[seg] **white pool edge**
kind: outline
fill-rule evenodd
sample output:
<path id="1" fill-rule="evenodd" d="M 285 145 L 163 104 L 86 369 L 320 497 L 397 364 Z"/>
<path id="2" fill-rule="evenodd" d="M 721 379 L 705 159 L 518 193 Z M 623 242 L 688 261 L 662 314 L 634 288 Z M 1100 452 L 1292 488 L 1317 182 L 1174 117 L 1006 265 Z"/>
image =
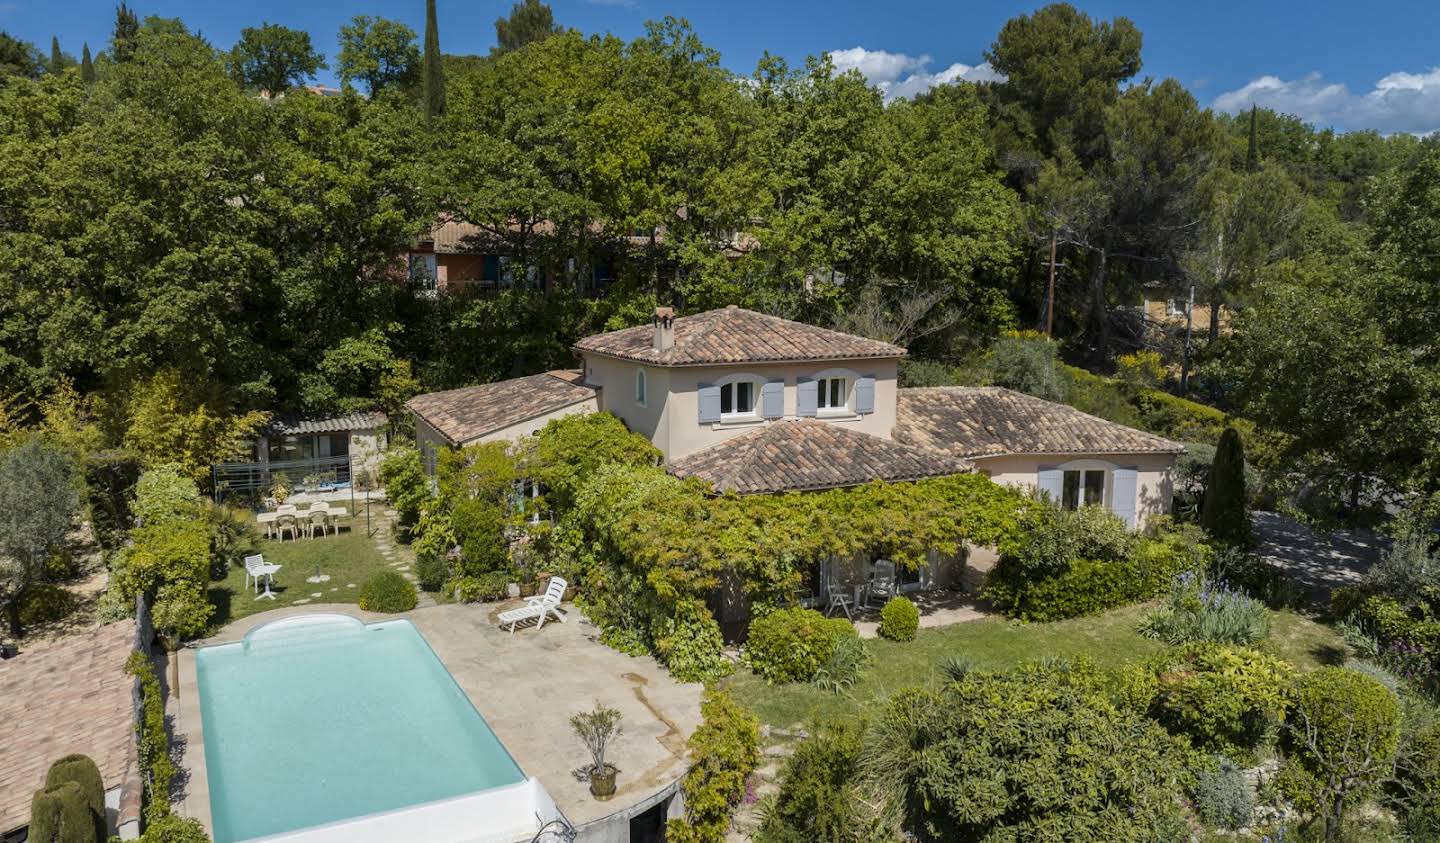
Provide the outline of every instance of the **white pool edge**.
<path id="1" fill-rule="evenodd" d="M 329 824 L 246 840 L 242 843 L 423 843 L 520 843 L 532 840 L 545 823 L 566 818 L 537 779 L 528 778 L 523 782 L 457 797 L 334 822 Z"/>

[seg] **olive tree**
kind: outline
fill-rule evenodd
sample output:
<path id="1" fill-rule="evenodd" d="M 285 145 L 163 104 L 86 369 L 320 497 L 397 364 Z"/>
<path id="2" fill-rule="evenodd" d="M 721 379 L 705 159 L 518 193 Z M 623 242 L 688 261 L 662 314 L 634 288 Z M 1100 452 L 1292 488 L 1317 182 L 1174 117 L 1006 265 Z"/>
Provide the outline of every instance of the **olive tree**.
<path id="1" fill-rule="evenodd" d="M 11 634 L 18 637 L 22 632 L 19 616 L 19 601 L 29 587 L 43 576 L 46 560 L 64 541 L 74 522 L 79 502 L 73 464 L 61 450 L 33 437 L 0 456 L 0 604 L 7 608 Z"/>

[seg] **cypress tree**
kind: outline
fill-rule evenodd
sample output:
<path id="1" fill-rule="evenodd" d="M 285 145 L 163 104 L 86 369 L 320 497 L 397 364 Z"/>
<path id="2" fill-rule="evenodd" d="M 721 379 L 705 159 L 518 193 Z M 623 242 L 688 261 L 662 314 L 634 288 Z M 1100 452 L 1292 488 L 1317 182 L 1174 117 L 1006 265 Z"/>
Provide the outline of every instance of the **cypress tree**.
<path id="1" fill-rule="evenodd" d="M 439 45 L 437 17 L 435 0 L 426 0 L 426 29 L 424 39 L 423 66 L 423 94 L 427 120 L 445 112 L 445 87 L 441 53 Z"/>
<path id="2" fill-rule="evenodd" d="M 52 74 L 58 74 L 62 72 L 65 64 L 63 55 L 58 42 L 58 37 L 52 35 L 52 39 L 49 62 L 49 72 Z"/>
<path id="3" fill-rule="evenodd" d="M 1250 116 L 1247 161 L 1247 170 L 1254 173 L 1258 168 L 1259 161 L 1257 123 L 1257 108 L 1253 103 Z"/>
<path id="4" fill-rule="evenodd" d="M 1201 525 L 1216 542 L 1239 547 L 1248 547 L 1252 541 L 1249 515 L 1246 507 L 1247 497 L 1243 443 L 1234 427 L 1228 427 L 1221 436 L 1209 474 L 1201 510 Z"/>
<path id="5" fill-rule="evenodd" d="M 90 52 L 88 48 L 88 43 L 85 43 L 82 48 L 82 57 L 80 66 L 80 70 L 82 81 L 87 85 L 93 84 L 96 80 L 96 76 Z"/>
<path id="6" fill-rule="evenodd" d="M 121 2 L 116 10 L 116 21 L 112 39 L 112 55 L 116 62 L 128 61 L 133 52 L 135 39 L 139 31 L 139 25 L 138 18 L 125 2 Z"/>
<path id="7" fill-rule="evenodd" d="M 36 793 L 32 801 L 32 811 L 28 839 L 34 843 L 94 843 L 96 835 L 91 812 L 81 786 L 73 782 L 66 782 L 59 785 L 49 786 Z"/>
<path id="8" fill-rule="evenodd" d="M 53 763 L 46 774 L 45 785 L 46 789 L 57 788 L 69 782 L 78 786 L 89 809 L 93 821 L 94 835 L 92 839 L 103 839 L 106 826 L 105 790 L 98 766 L 90 757 L 82 754 L 70 754 Z"/>

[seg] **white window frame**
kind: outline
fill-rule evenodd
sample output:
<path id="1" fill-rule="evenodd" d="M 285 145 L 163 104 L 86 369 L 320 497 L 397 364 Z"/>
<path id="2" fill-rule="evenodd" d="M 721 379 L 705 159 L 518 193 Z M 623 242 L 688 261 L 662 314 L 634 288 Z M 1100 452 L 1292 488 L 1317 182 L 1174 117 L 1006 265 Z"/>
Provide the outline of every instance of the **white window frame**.
<path id="1" fill-rule="evenodd" d="M 832 368 L 817 373 L 812 377 L 816 383 L 816 416 L 822 418 L 851 418 L 856 416 L 854 405 L 856 385 L 860 378 L 859 373 L 852 370 L 840 368 Z M 845 382 L 843 403 L 833 406 L 826 406 L 825 402 L 828 398 L 830 382 L 841 379 Z"/>
<path id="2" fill-rule="evenodd" d="M 719 398 L 721 409 L 719 424 L 747 423 L 762 420 L 761 412 L 762 390 L 765 379 L 750 373 L 738 373 L 719 379 L 715 384 L 719 391 Z M 734 406 L 734 396 L 738 390 L 736 384 L 749 383 L 751 402 L 750 410 L 743 412 L 724 412 L 726 390 L 730 390 L 732 398 L 732 406 Z"/>
<path id="3" fill-rule="evenodd" d="M 1099 472 L 1103 475 L 1101 495 L 1098 505 L 1113 513 L 1112 498 L 1114 482 L 1114 471 L 1120 466 L 1104 460 L 1085 459 L 1068 462 L 1055 467 L 1061 472 L 1061 489 L 1060 498 L 1055 504 L 1067 509 L 1064 498 L 1065 474 L 1069 472 L 1079 472 L 1079 484 L 1077 488 L 1077 508 L 1087 505 L 1084 501 L 1085 476 L 1086 472 Z"/>
<path id="4" fill-rule="evenodd" d="M 645 369 L 640 368 L 636 370 L 635 383 L 635 402 L 638 407 L 647 407 L 648 391 L 648 381 Z"/>

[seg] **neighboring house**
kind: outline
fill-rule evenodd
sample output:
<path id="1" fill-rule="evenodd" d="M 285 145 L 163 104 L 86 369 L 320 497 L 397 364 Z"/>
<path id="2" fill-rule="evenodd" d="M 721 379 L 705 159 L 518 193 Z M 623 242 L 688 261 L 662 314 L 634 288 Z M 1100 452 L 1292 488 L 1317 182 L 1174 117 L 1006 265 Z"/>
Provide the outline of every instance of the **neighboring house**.
<path id="1" fill-rule="evenodd" d="M 732 307 L 676 318 L 670 308 L 657 308 L 650 324 L 582 339 L 573 347 L 583 366 L 579 373 L 552 373 L 417 397 L 407 405 L 417 420 L 417 438 L 432 472 L 435 448 L 530 435 L 558 415 L 599 410 L 612 413 L 661 450 L 672 474 L 707 480 L 718 493 L 759 494 L 814 490 L 946 476 L 978 470 L 1000 483 L 1046 490 L 1061 505 L 1097 504 L 1110 508 L 1134 527 L 1167 510 L 1178 444 L 1053 403 L 997 388 L 898 388 L 898 362 L 907 352 L 894 345 Z M 905 574 L 902 589 L 953 584 L 963 566 L 964 555 L 956 561 L 934 557 L 926 570 Z M 818 565 L 811 580 L 815 598 L 833 574 L 852 581 L 865 560 L 834 560 Z"/>
<path id="2" fill-rule="evenodd" d="M 427 290 L 440 293 L 457 292 L 463 289 L 499 290 L 517 287 L 550 290 L 558 273 L 575 279 L 580 292 L 595 295 L 603 294 L 615 277 L 617 261 L 614 255 L 603 255 L 592 261 L 582 272 L 572 259 L 565 266 L 543 271 L 533 268 L 517 272 L 512 266 L 506 242 L 481 226 L 445 217 L 414 242 L 405 256 L 403 267 L 410 277 L 418 279 Z"/>
<path id="3" fill-rule="evenodd" d="M 1152 281 L 1143 288 L 1141 310 L 1146 324 L 1166 329 L 1184 328 L 1186 324 L 1186 308 L 1190 307 L 1188 290 Z M 1197 300 L 1191 309 L 1192 331 L 1197 335 L 1204 335 L 1210 331 L 1212 315 L 1212 305 Z M 1219 331 L 1228 331 L 1231 318 L 1231 312 L 1222 304 L 1219 315 Z"/>

